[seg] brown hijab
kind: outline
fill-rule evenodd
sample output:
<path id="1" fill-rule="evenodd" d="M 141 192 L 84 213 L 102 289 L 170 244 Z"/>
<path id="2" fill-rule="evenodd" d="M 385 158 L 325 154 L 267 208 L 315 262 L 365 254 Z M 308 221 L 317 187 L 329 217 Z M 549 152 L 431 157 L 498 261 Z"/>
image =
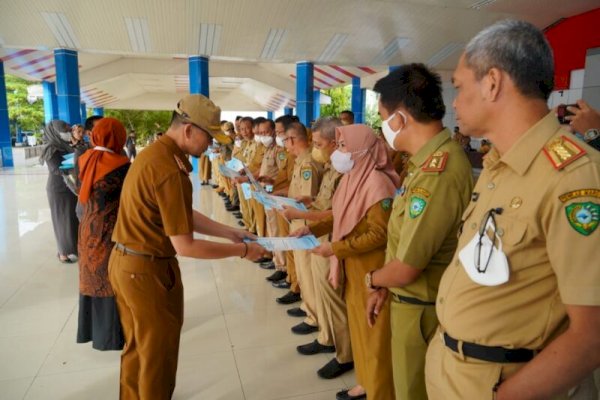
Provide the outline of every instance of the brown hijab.
<path id="1" fill-rule="evenodd" d="M 333 242 L 341 240 L 348 235 L 366 214 L 370 207 L 384 199 L 393 197 L 396 189 L 400 184 L 400 178 L 396 172 L 389 157 L 384 143 L 378 139 L 370 127 L 362 124 L 356 124 L 336 128 L 336 141 L 344 140 L 347 150 L 353 154 L 354 166 L 350 172 L 344 174 L 334 195 L 332 207 L 334 222 L 332 238 Z"/>

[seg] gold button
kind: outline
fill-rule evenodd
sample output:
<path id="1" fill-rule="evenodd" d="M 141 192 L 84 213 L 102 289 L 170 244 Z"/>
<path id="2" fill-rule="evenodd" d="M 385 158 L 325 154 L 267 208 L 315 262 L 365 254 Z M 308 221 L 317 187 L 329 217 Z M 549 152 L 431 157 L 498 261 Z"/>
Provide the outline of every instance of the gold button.
<path id="1" fill-rule="evenodd" d="M 135 274 L 131 274 L 131 278 L 134 279 L 135 278 Z"/>
<path id="2" fill-rule="evenodd" d="M 491 183 L 488 183 L 487 187 L 489 188 L 487 189 L 491 189 L 490 190 L 495 188 L 495 184 L 493 182 L 489 182 Z"/>
<path id="3" fill-rule="evenodd" d="M 496 232 L 498 236 L 502 237 L 504 233 L 503 229 L 502 228 L 498 228 Z"/>
<path id="4" fill-rule="evenodd" d="M 510 204 L 510 207 L 515 209 L 518 208 L 522 205 L 523 201 L 520 197 L 515 197 L 511 200 Z"/>

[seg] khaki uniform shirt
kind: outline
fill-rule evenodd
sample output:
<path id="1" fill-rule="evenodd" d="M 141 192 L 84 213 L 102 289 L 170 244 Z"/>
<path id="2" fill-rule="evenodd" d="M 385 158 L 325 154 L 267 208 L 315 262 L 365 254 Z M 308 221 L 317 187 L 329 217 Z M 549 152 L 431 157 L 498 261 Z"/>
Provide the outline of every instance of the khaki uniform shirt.
<path id="1" fill-rule="evenodd" d="M 286 148 L 277 147 L 276 158 L 277 166 L 279 170 L 277 175 L 274 179 L 274 185 L 273 183 L 274 190 L 279 190 L 289 186 L 293 175 L 293 170 L 295 162 L 295 156 L 287 152 Z"/>
<path id="2" fill-rule="evenodd" d="M 304 153 L 295 159 L 293 174 L 288 193 L 288 197 L 293 198 L 307 196 L 314 197 L 318 192 L 322 171 L 320 164 L 313 160 L 311 154 L 311 150 L 307 149 Z"/>
<path id="3" fill-rule="evenodd" d="M 332 208 L 332 199 L 342 175 L 333 168 L 330 163 L 325 164 L 320 188 L 315 200 L 311 205 L 310 209 L 322 211 L 329 210 Z"/>
<path id="4" fill-rule="evenodd" d="M 599 223 L 600 203 L 600 153 L 574 138 L 570 133 L 560 128 L 554 113 L 550 113 L 531 128 L 501 157 L 494 147 L 485 158 L 483 171 L 477 182 L 472 200 L 463 216 L 464 222 L 457 249 L 462 249 L 475 235 L 486 213 L 493 208 L 502 208 L 503 212 L 496 216 L 496 234 L 500 239 L 509 264 L 510 274 L 509 281 L 501 285 L 488 287 L 479 285 L 470 280 L 456 254 L 441 280 L 436 309 L 442 327 L 451 337 L 490 346 L 517 348 L 540 349 L 566 326 L 568 321 L 564 304 L 600 306 L 600 268 L 596 267 L 600 256 L 600 230 L 596 229 Z"/>
<path id="5" fill-rule="evenodd" d="M 249 145 L 249 149 L 247 157 L 247 166 L 250 171 L 255 175 L 259 172 L 263 159 L 266 148 L 264 145 L 254 142 L 254 144 Z"/>
<path id="6" fill-rule="evenodd" d="M 241 161 L 243 161 L 242 158 L 243 151 L 247 143 L 246 141 L 242 141 L 241 146 L 239 147 L 234 146 L 232 152 L 232 158 L 236 158 L 240 160 Z"/>
<path id="7" fill-rule="evenodd" d="M 276 161 L 277 155 L 277 146 L 274 145 L 270 147 L 265 149 L 263 156 L 262 162 L 259 173 L 259 176 L 263 177 L 274 178 L 278 175 L 279 169 Z"/>
<path id="8" fill-rule="evenodd" d="M 193 233 L 192 185 L 188 175 L 192 168 L 187 157 L 169 136 L 163 135 L 144 151 L 140 152 L 124 181 L 117 220 L 113 233 L 112 240 L 138 252 L 155 256 L 168 257 L 176 254 L 168 236 L 173 236 Z"/>
<path id="9" fill-rule="evenodd" d="M 471 165 L 462 147 L 451 139 L 449 130 L 445 129 L 433 138 L 428 143 L 409 159 L 407 167 L 408 174 L 394 201 L 392 214 L 388 227 L 388 241 L 386 255 L 386 263 L 396 259 L 422 271 L 416 281 L 402 288 L 391 288 L 392 292 L 403 296 L 416 298 L 424 302 L 435 302 L 441 276 L 453 257 L 457 244 L 457 234 L 463 213 L 470 199 L 473 186 Z"/>
<path id="10" fill-rule="evenodd" d="M 242 146 L 243 148 L 241 161 L 247 166 L 254 156 L 256 149 L 258 145 L 254 140 L 244 140 Z"/>

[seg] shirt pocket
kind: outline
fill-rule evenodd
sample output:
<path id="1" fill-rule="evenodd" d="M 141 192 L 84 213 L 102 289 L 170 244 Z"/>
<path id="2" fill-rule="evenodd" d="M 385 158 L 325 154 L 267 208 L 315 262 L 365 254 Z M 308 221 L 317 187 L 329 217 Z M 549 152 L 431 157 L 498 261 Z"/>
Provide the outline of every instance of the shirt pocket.
<path id="1" fill-rule="evenodd" d="M 507 252 L 524 244 L 526 235 L 528 228 L 527 223 L 522 220 L 515 217 L 516 216 L 495 215 L 496 229 L 496 235 L 502 242 L 504 251 Z"/>

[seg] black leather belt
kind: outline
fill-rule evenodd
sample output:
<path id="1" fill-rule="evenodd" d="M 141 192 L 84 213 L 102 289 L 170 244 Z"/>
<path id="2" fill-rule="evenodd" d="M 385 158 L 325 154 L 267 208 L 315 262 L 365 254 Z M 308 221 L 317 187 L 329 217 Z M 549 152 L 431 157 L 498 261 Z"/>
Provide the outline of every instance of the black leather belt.
<path id="1" fill-rule="evenodd" d="M 123 253 L 123 254 L 135 256 L 147 258 L 152 260 L 155 259 L 170 259 L 174 257 L 175 256 L 156 256 L 143 253 L 127 248 L 127 247 L 120 243 L 116 243 L 115 248 Z"/>
<path id="2" fill-rule="evenodd" d="M 416 298 L 409 297 L 403 296 L 393 293 L 392 294 L 393 297 L 397 302 L 404 303 L 415 305 L 430 306 L 435 305 L 435 302 L 426 302 Z"/>
<path id="3" fill-rule="evenodd" d="M 462 342 L 462 352 L 465 356 L 485 361 L 497 363 L 523 363 L 532 360 L 537 352 L 529 349 L 509 349 L 501 347 L 495 347 L 485 346 L 467 342 Z M 445 345 L 455 352 L 460 353 L 459 348 L 459 341 L 451 337 L 446 333 L 444 333 L 442 338 Z"/>

